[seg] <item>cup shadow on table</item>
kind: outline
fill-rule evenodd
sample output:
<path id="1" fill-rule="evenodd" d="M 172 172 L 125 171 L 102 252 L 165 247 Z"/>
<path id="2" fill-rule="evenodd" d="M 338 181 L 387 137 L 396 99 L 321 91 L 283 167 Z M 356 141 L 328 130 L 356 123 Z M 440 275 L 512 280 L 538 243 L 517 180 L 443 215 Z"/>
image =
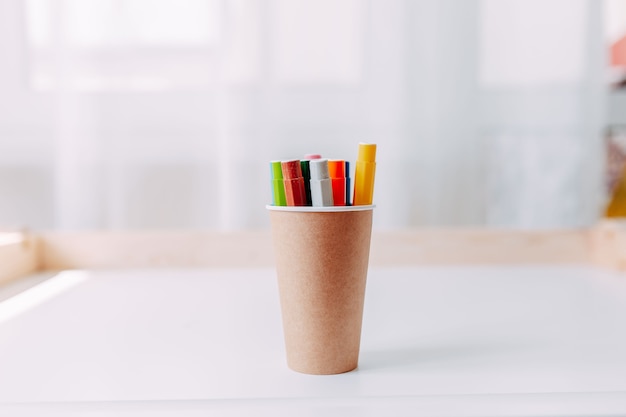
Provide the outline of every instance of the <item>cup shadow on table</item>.
<path id="1" fill-rule="evenodd" d="M 527 349 L 529 347 L 515 344 L 495 343 L 483 343 L 469 344 L 454 344 L 435 346 L 410 346 L 398 348 L 375 350 L 361 350 L 358 369 L 362 372 L 395 369 L 419 368 L 449 364 L 457 364 L 465 362 L 478 362 L 483 361 L 488 362 L 494 358 L 501 357 L 516 351 Z"/>

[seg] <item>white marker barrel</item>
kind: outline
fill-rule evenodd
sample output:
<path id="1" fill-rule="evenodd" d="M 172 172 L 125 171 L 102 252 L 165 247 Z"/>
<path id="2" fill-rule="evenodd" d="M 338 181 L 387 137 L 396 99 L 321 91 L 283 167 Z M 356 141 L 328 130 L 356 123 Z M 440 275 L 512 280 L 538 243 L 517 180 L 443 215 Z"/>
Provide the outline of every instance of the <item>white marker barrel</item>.
<path id="1" fill-rule="evenodd" d="M 311 176 L 310 183 L 312 206 L 322 207 L 323 206 L 333 206 L 333 198 L 332 187 L 328 167 L 328 159 L 317 159 L 315 160 L 310 160 L 309 165 L 310 174 Z"/>

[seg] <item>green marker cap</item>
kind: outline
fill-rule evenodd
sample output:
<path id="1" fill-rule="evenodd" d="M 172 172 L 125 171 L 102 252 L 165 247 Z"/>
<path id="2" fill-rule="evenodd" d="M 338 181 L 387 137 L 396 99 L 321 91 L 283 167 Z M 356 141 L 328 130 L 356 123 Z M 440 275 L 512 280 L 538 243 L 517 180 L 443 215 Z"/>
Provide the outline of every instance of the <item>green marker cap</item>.
<path id="1" fill-rule="evenodd" d="M 283 179 L 282 169 L 281 165 L 281 161 L 271 161 L 270 164 L 272 179 Z"/>
<path id="2" fill-rule="evenodd" d="M 310 179 L 309 162 L 308 160 L 301 160 L 300 162 L 301 166 L 301 170 L 303 175 L 303 178 L 308 179 Z"/>

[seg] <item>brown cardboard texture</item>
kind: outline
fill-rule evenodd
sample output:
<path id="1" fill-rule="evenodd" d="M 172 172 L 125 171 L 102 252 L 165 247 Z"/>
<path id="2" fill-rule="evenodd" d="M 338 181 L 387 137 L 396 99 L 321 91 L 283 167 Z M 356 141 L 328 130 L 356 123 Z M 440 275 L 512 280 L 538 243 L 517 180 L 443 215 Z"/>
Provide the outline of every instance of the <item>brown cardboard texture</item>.
<path id="1" fill-rule="evenodd" d="M 368 265 L 373 211 L 369 209 L 360 211 L 324 212 L 270 211 L 270 215 L 275 253 L 288 366 L 293 370 L 309 374 L 336 374 L 351 371 L 357 367 L 359 352 L 365 290 Z"/>

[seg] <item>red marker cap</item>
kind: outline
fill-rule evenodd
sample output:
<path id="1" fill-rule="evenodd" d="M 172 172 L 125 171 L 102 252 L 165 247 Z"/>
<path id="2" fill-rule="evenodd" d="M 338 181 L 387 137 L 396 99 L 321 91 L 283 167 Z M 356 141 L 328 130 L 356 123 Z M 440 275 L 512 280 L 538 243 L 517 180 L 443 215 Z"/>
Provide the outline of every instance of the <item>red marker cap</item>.
<path id="1" fill-rule="evenodd" d="M 284 180 L 295 179 L 302 177 L 301 165 L 299 160 L 291 160 L 289 161 L 285 161 L 281 162 L 282 171 Z"/>

